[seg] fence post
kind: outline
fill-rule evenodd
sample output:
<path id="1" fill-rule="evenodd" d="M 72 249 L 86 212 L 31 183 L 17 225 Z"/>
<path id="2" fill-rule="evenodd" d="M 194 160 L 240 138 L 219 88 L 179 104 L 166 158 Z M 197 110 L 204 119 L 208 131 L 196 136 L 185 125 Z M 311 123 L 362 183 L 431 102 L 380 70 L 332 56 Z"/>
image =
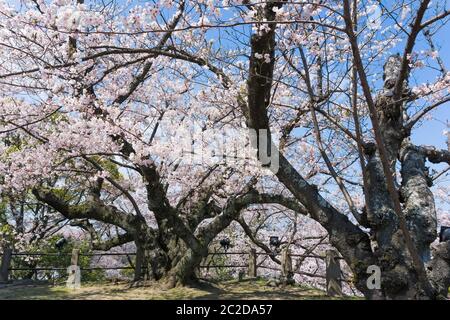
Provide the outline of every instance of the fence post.
<path id="1" fill-rule="evenodd" d="M 249 252 L 248 263 L 248 276 L 252 278 L 256 278 L 257 276 L 257 260 L 256 249 L 252 248 L 251 248 Z"/>
<path id="2" fill-rule="evenodd" d="M 292 260 L 291 256 L 290 251 L 288 248 L 284 248 L 281 255 L 281 266 L 282 276 L 288 278 L 292 275 Z"/>
<path id="3" fill-rule="evenodd" d="M 4 248 L 1 262 L 0 271 L 0 283 L 4 283 L 8 282 L 9 276 L 9 271 L 12 255 L 12 249 L 10 248 Z"/>
<path id="4" fill-rule="evenodd" d="M 71 264 L 72 266 L 76 266 L 78 265 L 79 257 L 79 251 L 81 250 L 77 249 L 73 249 L 72 252 L 71 260 Z"/>
<path id="5" fill-rule="evenodd" d="M 338 296 L 342 295 L 341 271 L 339 256 L 336 250 L 326 250 L 326 280 L 327 296 Z"/>
<path id="6" fill-rule="evenodd" d="M 67 268 L 68 278 L 66 284 L 67 288 L 73 289 L 80 288 L 81 284 L 81 273 L 79 265 L 78 267 L 79 257 L 79 249 L 73 249 L 72 252 L 71 261 L 71 265 Z"/>
<path id="7" fill-rule="evenodd" d="M 144 263 L 145 250 L 144 250 L 143 246 L 136 242 L 136 249 L 135 264 L 134 277 L 134 281 L 143 280 L 142 268 Z"/>

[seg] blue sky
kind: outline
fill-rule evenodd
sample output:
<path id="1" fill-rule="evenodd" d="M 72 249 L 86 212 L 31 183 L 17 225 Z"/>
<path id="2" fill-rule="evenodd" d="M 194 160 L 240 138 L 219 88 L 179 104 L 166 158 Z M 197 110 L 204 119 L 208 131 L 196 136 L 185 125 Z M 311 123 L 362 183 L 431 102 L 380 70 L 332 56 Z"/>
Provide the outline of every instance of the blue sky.
<path id="1" fill-rule="evenodd" d="M 417 128 L 413 133 L 413 141 L 418 144 L 430 145 L 431 144 L 441 148 L 447 148 L 446 142 L 446 138 L 443 134 L 443 132 L 446 128 L 446 124 L 450 119 L 450 104 L 446 103 L 433 112 L 433 120 L 427 121 L 422 126 Z M 437 34 L 435 38 L 435 45 L 439 48 L 440 56 L 444 62 L 446 68 L 450 71 L 450 27 L 450 23 L 446 23 Z M 424 81 L 435 79 L 435 74 L 429 74 L 425 69 L 418 72 L 418 81 Z M 419 46 L 423 45 L 419 42 Z M 424 49 L 429 49 L 425 47 Z"/>

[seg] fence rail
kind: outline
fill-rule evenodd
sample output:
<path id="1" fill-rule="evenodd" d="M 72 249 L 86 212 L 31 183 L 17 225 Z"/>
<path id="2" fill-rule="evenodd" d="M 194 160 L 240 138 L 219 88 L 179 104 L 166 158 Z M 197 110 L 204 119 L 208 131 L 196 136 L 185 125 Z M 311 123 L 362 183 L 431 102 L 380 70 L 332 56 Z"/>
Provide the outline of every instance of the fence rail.
<path id="1" fill-rule="evenodd" d="M 330 296 L 342 295 L 342 287 L 341 282 L 349 282 L 343 278 L 343 274 L 340 267 L 340 260 L 342 259 L 335 250 L 328 250 L 325 256 L 310 254 L 292 254 L 289 250 L 281 252 L 267 253 L 269 252 L 258 252 L 254 248 L 247 252 L 209 252 L 207 256 L 230 255 L 238 255 L 247 256 L 248 260 L 246 264 L 204 264 L 199 266 L 199 268 L 243 268 L 247 269 L 247 275 L 251 277 L 257 277 L 257 269 L 264 269 L 280 271 L 280 269 L 263 265 L 257 262 L 257 256 L 263 256 L 272 257 L 281 256 L 281 272 L 283 276 L 298 274 L 310 277 L 314 277 L 326 279 L 327 294 Z M 2 256 L 0 268 L 0 283 L 8 282 L 10 271 L 67 271 L 67 268 L 57 267 L 11 267 L 11 261 L 14 256 L 54 256 L 58 257 L 63 256 L 71 256 L 71 266 L 78 266 L 79 257 L 128 256 L 135 256 L 136 252 L 122 252 L 80 253 L 78 249 L 74 249 L 71 253 L 67 252 L 53 253 L 27 252 L 14 252 L 10 249 L 4 249 Z M 324 275 L 297 270 L 293 270 L 292 265 L 292 258 L 309 258 L 325 260 L 326 264 L 326 274 Z M 133 266 L 113 267 L 109 267 L 98 267 L 78 268 L 82 271 L 105 270 L 134 270 Z"/>
<path id="2" fill-rule="evenodd" d="M 68 268 L 56 267 L 35 267 L 33 268 L 10 268 L 7 270 L 14 271 L 31 271 L 29 270 L 38 271 L 66 271 L 67 269 Z M 134 268 L 132 267 L 92 267 L 88 268 L 80 268 L 81 271 L 85 271 L 104 270 L 115 270 L 130 269 L 134 270 Z"/>
<path id="3" fill-rule="evenodd" d="M 12 253 L 13 256 L 63 256 L 63 255 L 67 256 L 71 256 L 73 254 L 71 253 L 66 252 L 56 253 L 47 253 L 27 252 L 21 252 L 19 253 Z M 123 256 L 136 255 L 136 253 L 80 253 L 79 256 Z"/>

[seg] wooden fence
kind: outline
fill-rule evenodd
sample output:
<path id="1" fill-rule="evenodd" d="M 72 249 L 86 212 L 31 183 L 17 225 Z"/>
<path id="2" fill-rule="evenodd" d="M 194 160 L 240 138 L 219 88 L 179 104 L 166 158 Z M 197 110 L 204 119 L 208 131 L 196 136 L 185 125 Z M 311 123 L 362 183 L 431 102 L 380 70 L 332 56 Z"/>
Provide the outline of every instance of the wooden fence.
<path id="1" fill-rule="evenodd" d="M 294 274 L 298 274 L 310 277 L 318 277 L 326 280 L 327 295 L 332 296 L 342 295 L 342 282 L 348 282 L 343 277 L 343 273 L 341 269 L 340 262 L 341 258 L 335 250 L 327 250 L 325 256 L 310 254 L 306 255 L 298 254 L 291 254 L 290 251 L 277 253 L 258 252 L 252 248 L 247 252 L 217 252 L 209 253 L 208 256 L 212 257 L 220 255 L 236 255 L 247 256 L 247 264 L 232 264 L 228 265 L 224 264 L 217 265 L 211 264 L 214 260 L 210 258 L 210 264 L 202 264 L 199 268 L 244 268 L 248 277 L 255 278 L 258 276 L 258 269 L 267 269 L 281 272 L 285 276 L 289 273 Z M 8 283 L 10 271 L 66 271 L 68 268 L 54 267 L 29 267 L 25 268 L 19 267 L 11 267 L 11 262 L 14 256 L 71 256 L 71 265 L 79 266 L 79 256 L 87 256 L 91 257 L 96 256 L 133 256 L 137 254 L 133 252 L 115 253 L 82 253 L 77 249 L 73 249 L 71 253 L 47 253 L 25 252 L 14 252 L 8 248 L 3 250 L 0 268 L 0 283 Z M 294 269 L 292 266 L 292 258 L 312 258 L 325 260 L 326 266 L 326 273 L 323 275 L 310 273 Z M 281 269 L 263 265 L 257 263 L 257 256 L 265 256 L 273 258 L 277 256 L 281 256 Z M 80 268 L 81 271 L 102 270 L 134 270 L 134 267 L 129 266 L 115 267 L 96 267 Z"/>

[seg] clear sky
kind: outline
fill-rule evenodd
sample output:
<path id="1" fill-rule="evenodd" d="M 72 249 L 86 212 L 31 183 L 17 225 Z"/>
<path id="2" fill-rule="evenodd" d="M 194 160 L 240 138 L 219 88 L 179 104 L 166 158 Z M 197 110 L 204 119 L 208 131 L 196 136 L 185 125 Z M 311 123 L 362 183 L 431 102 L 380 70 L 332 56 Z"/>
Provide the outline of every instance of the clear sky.
<path id="1" fill-rule="evenodd" d="M 450 120 L 450 103 L 442 105 L 432 113 L 433 119 L 425 122 L 422 126 L 417 128 L 413 133 L 413 139 L 415 143 L 420 144 L 431 145 L 431 144 L 441 148 L 447 148 L 446 142 L 446 138 L 443 134 L 444 130 L 448 129 L 450 132 L 450 127 L 447 127 L 447 124 Z M 439 48 L 440 56 L 444 62 L 446 69 L 450 71 L 450 23 L 446 23 L 437 34 L 435 41 L 436 48 Z M 428 78 L 434 79 L 435 75 L 429 75 L 425 69 L 417 73 L 425 79 Z M 418 80 L 422 80 L 419 77 Z"/>

